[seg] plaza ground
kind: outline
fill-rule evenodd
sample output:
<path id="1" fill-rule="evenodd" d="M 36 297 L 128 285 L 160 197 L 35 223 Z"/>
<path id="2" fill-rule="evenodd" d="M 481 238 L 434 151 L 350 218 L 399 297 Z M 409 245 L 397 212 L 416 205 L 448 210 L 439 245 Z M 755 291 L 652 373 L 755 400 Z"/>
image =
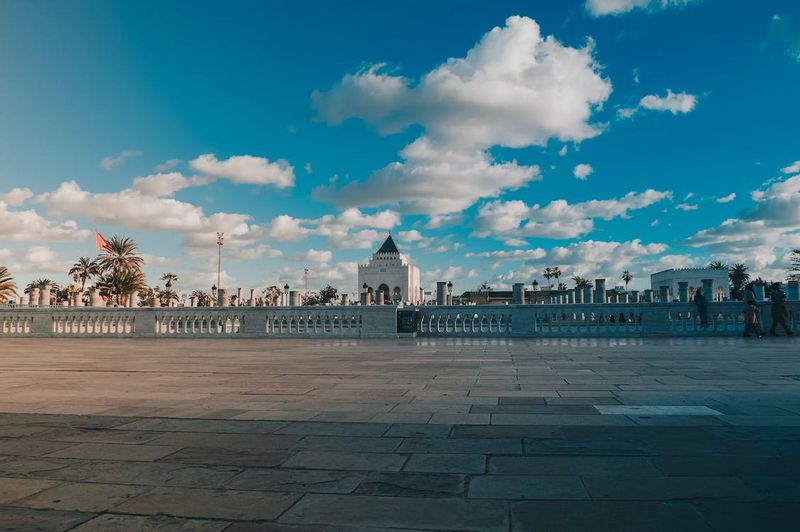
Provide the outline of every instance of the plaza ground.
<path id="1" fill-rule="evenodd" d="M 800 340 L 783 338 L 548 340 L 268 340 L 0 339 L 0 530 L 319 531 L 364 530 L 796 530 L 800 521 Z"/>

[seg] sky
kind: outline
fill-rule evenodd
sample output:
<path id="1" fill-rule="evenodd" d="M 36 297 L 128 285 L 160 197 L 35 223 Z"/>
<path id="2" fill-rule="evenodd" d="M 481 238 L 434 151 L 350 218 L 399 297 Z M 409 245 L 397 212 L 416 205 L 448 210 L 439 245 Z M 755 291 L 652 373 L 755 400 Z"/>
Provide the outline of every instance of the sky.
<path id="1" fill-rule="evenodd" d="M 6 1 L 0 3 L 0 260 L 22 286 L 38 276 L 68 283 L 67 269 L 81 256 L 95 256 L 94 234 L 131 236 L 145 257 L 148 282 L 155 286 L 166 271 L 179 274 L 178 290 L 210 289 L 217 276 L 216 231 L 224 232 L 222 287 L 301 286 L 306 267 L 310 289 L 332 284 L 344 292 L 355 293 L 357 264 L 365 263 L 389 233 L 420 270 L 428 290 L 439 280 L 453 281 L 457 294 L 486 282 L 495 288 L 543 280 L 542 269 L 559 266 L 563 276 L 604 277 L 618 286 L 623 269 L 633 272 L 632 288 L 649 288 L 649 274 L 666 268 L 703 266 L 712 260 L 746 263 L 755 276 L 784 279 L 791 249 L 800 247 L 800 5 L 794 0 L 587 0 L 342 2 Z"/>

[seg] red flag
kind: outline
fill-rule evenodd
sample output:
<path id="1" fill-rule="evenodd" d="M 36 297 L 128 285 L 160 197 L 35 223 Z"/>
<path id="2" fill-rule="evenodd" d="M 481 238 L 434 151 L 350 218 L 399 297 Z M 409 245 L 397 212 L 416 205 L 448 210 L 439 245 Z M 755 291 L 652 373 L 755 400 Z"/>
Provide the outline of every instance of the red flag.
<path id="1" fill-rule="evenodd" d="M 98 232 L 96 232 L 96 249 L 99 251 L 104 251 L 111 252 L 110 247 L 108 243 L 104 237 Z"/>

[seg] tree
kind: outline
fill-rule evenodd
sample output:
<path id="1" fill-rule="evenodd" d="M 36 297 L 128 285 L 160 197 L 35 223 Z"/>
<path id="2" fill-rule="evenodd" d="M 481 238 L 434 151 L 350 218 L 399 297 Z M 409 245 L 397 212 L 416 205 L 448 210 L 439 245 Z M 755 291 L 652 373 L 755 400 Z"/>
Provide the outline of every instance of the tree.
<path id="1" fill-rule="evenodd" d="M 116 297 L 118 304 L 124 305 L 129 294 L 139 290 L 146 285 L 145 277 L 141 269 L 144 263 L 143 259 L 137 252 L 137 245 L 132 239 L 115 235 L 107 241 L 108 245 L 104 254 L 98 256 L 97 261 L 102 274 L 96 285 L 106 297 Z"/>
<path id="2" fill-rule="evenodd" d="M 729 266 L 723 262 L 718 260 L 716 260 L 709 263 L 708 266 L 709 269 L 722 270 L 728 270 Z"/>
<path id="3" fill-rule="evenodd" d="M 624 281 L 625 285 L 626 293 L 628 290 L 628 286 L 630 282 L 634 278 L 630 271 L 626 270 L 622 273 L 622 280 Z"/>
<path id="4" fill-rule="evenodd" d="M 748 283 L 750 276 L 748 272 L 749 268 L 743 264 L 738 263 L 729 268 L 729 273 L 728 271 L 731 290 L 731 297 L 734 299 L 740 299 L 744 286 Z"/>
<path id="5" fill-rule="evenodd" d="M 319 294 L 314 292 L 310 292 L 302 297 L 302 304 L 306 306 L 318 306 L 321 302 Z"/>
<path id="6" fill-rule="evenodd" d="M 328 285 L 319 290 L 319 295 L 320 303 L 324 305 L 336 301 L 338 294 L 338 290 L 330 285 Z"/>
<path id="7" fill-rule="evenodd" d="M 16 298 L 17 294 L 16 290 L 17 286 L 15 280 L 10 275 L 6 266 L 0 266 L 0 303 L 7 303 L 9 299 Z"/>
<path id="8" fill-rule="evenodd" d="M 164 287 L 166 288 L 162 290 L 157 290 L 157 296 L 162 306 L 170 306 L 171 302 L 180 300 L 178 294 L 169 288 Z"/>
<path id="9" fill-rule="evenodd" d="M 581 289 L 591 287 L 591 283 L 589 280 L 578 275 L 576 275 L 571 278 L 575 283 L 576 287 L 577 288 Z"/>
<path id="10" fill-rule="evenodd" d="M 548 287 L 552 287 L 552 286 L 549 282 L 553 275 L 552 269 L 550 267 L 546 267 L 543 272 L 543 276 L 548 282 Z"/>
<path id="11" fill-rule="evenodd" d="M 105 254 L 98 256 L 97 260 L 101 270 L 104 272 L 113 272 L 140 271 L 144 263 L 143 259 L 137 252 L 138 245 L 131 239 L 127 237 L 120 237 L 115 235 L 107 241 L 108 245 Z"/>
<path id="12" fill-rule="evenodd" d="M 556 279 L 557 283 L 559 278 L 562 274 L 562 273 L 559 267 L 556 267 L 552 268 L 551 273 L 552 278 Z"/>
<path id="13" fill-rule="evenodd" d="M 195 298 L 196 304 L 199 307 L 205 307 L 210 306 L 211 300 L 211 295 L 208 293 L 201 290 L 196 290 L 191 293 L 191 297 Z"/>
<path id="14" fill-rule="evenodd" d="M 91 279 L 100 275 L 101 273 L 100 267 L 97 261 L 87 257 L 80 257 L 77 262 L 73 264 L 68 274 L 81 281 L 81 291 L 84 291 L 87 280 Z"/>
<path id="15" fill-rule="evenodd" d="M 567 286 L 566 283 L 558 283 L 558 289 L 559 291 L 563 291 L 567 290 Z"/>
<path id="16" fill-rule="evenodd" d="M 800 280 L 800 249 L 793 249 L 790 255 L 790 264 L 788 280 Z"/>
<path id="17" fill-rule="evenodd" d="M 31 293 L 33 289 L 37 289 L 41 290 L 45 287 L 49 285 L 51 289 L 55 289 L 57 290 L 60 288 L 58 284 L 48 278 L 39 278 L 35 280 L 28 283 L 24 289 L 24 293 L 27 294 Z"/>
<path id="18" fill-rule="evenodd" d="M 161 280 L 165 281 L 165 288 L 169 289 L 170 288 L 171 288 L 174 282 L 178 281 L 178 276 L 173 273 L 169 272 L 162 275 Z"/>

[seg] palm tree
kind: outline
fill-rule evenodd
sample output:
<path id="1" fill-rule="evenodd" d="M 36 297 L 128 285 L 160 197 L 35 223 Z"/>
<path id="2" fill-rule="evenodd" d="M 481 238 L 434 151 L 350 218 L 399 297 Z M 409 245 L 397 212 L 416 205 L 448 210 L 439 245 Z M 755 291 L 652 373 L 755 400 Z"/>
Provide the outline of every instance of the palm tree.
<path id="1" fill-rule="evenodd" d="M 729 277 L 731 288 L 731 297 L 737 299 L 739 298 L 744 287 L 751 277 L 748 272 L 749 268 L 743 264 L 738 263 L 729 268 Z"/>
<path id="2" fill-rule="evenodd" d="M 143 259 L 137 252 L 137 245 L 133 240 L 127 237 L 120 237 L 115 235 L 107 241 L 108 244 L 106 253 L 97 257 L 100 269 L 104 272 L 121 272 L 141 270 L 143 263 Z"/>
<path id="3" fill-rule="evenodd" d="M 166 288 L 162 290 L 156 290 L 157 297 L 161 303 L 162 306 L 169 306 L 172 301 L 179 301 L 179 295 L 170 288 Z"/>
<path id="4" fill-rule="evenodd" d="M 51 289 L 55 289 L 56 290 L 60 289 L 59 285 L 53 281 L 48 278 L 39 278 L 35 280 L 28 283 L 24 290 L 24 293 L 27 294 L 31 293 L 33 289 L 43 289 L 44 287 L 49 285 Z"/>
<path id="5" fill-rule="evenodd" d="M 548 282 L 548 287 L 552 287 L 552 286 L 549 282 L 550 280 L 553 276 L 553 272 L 551 268 L 548 267 L 544 269 L 543 274 L 543 275 Z"/>
<path id="6" fill-rule="evenodd" d="M 551 269 L 551 276 L 556 279 L 557 284 L 558 280 L 562 273 L 558 266 Z"/>
<path id="7" fill-rule="evenodd" d="M 76 263 L 74 263 L 68 274 L 81 281 L 81 292 L 85 290 L 86 281 L 100 275 L 101 273 L 100 267 L 97 261 L 93 260 L 88 257 L 80 257 Z"/>
<path id="8" fill-rule="evenodd" d="M 173 273 L 169 272 L 162 275 L 161 280 L 165 280 L 165 288 L 169 289 L 170 288 L 172 287 L 173 283 L 174 282 L 178 281 L 178 275 Z"/>
<path id="9" fill-rule="evenodd" d="M 16 287 L 17 288 L 16 283 L 10 275 L 6 266 L 0 266 L 0 303 L 7 303 L 9 299 L 17 297 Z"/>
<path id="10" fill-rule="evenodd" d="M 728 270 L 729 266 L 723 262 L 718 260 L 716 260 L 709 263 L 708 266 L 709 269 L 722 270 Z"/>
<path id="11" fill-rule="evenodd" d="M 621 277 L 625 284 L 625 289 L 627 293 L 628 290 L 628 286 L 630 282 L 634 278 L 630 271 L 626 270 L 624 271 L 623 272 L 622 277 Z"/>
<path id="12" fill-rule="evenodd" d="M 589 280 L 578 275 L 574 275 L 571 279 L 575 282 L 576 288 L 582 289 L 584 288 L 591 287 L 591 283 Z"/>
<path id="13" fill-rule="evenodd" d="M 198 307 L 203 307 L 210 306 L 211 299 L 211 295 L 201 290 L 196 290 L 191 293 L 191 297 L 195 298 Z"/>

